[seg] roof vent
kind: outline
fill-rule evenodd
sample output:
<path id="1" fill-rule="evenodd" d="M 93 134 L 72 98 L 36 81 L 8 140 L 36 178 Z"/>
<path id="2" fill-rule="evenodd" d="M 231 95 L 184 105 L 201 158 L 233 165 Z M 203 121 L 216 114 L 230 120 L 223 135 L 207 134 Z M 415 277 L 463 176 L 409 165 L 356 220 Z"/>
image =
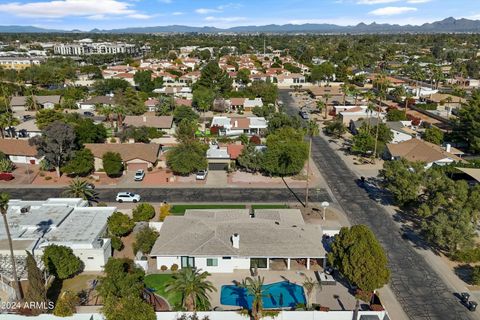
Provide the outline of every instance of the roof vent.
<path id="1" fill-rule="evenodd" d="M 232 235 L 231 239 L 233 248 L 238 249 L 239 249 L 240 243 L 240 235 L 237 233 L 236 233 Z"/>

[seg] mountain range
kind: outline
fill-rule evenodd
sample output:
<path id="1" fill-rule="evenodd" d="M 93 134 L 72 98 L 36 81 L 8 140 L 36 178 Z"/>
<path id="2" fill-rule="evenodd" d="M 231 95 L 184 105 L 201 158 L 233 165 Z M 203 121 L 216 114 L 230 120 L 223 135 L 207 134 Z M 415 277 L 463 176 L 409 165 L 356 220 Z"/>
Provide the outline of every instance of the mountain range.
<path id="1" fill-rule="evenodd" d="M 44 29 L 32 26 L 0 26 L 0 33 L 104 33 L 110 33 L 114 34 L 129 33 L 143 34 L 154 33 L 208 33 L 212 34 L 219 33 L 307 33 L 330 34 L 351 33 L 349 34 L 383 33 L 480 33 L 480 20 L 457 19 L 451 17 L 440 21 L 418 25 L 378 24 L 374 22 L 370 24 L 360 23 L 354 26 L 342 26 L 331 24 L 292 24 L 278 25 L 274 24 L 259 26 L 240 26 L 222 29 L 214 27 L 195 27 L 180 25 L 159 26 L 147 27 L 135 27 L 119 29 L 104 30 L 94 29 L 89 31 Z"/>

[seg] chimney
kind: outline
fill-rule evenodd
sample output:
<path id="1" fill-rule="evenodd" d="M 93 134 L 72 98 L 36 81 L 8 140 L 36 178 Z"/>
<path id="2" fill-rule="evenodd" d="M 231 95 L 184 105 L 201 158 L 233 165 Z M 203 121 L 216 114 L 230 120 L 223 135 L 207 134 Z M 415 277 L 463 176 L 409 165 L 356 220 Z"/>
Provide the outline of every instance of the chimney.
<path id="1" fill-rule="evenodd" d="M 143 122 L 146 123 L 147 121 L 147 117 L 145 116 L 143 116 Z"/>
<path id="2" fill-rule="evenodd" d="M 240 243 L 240 235 L 236 233 L 232 235 L 231 239 L 233 248 L 238 249 L 239 249 Z"/>
<path id="3" fill-rule="evenodd" d="M 446 147 L 446 152 L 451 153 L 451 144 L 447 144 Z"/>
<path id="4" fill-rule="evenodd" d="M 238 127 L 238 122 L 236 119 L 234 122 L 234 126 L 235 128 Z"/>

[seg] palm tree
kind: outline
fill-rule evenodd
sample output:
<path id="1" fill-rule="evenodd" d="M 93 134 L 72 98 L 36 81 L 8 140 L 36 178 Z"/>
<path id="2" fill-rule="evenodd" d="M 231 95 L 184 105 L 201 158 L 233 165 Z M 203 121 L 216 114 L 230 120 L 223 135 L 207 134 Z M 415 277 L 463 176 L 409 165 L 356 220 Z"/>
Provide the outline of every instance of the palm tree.
<path id="1" fill-rule="evenodd" d="M 113 107 L 110 105 L 100 104 L 96 104 L 95 107 L 95 111 L 99 114 L 105 116 L 107 121 L 111 122 L 110 123 L 111 128 L 113 129 L 113 119 L 112 115 L 114 112 Z"/>
<path id="2" fill-rule="evenodd" d="M 182 292 L 182 307 L 188 311 L 196 311 L 199 306 L 203 309 L 210 309 L 209 293 L 216 291 L 216 289 L 211 282 L 206 279 L 211 275 L 207 272 L 202 272 L 202 273 L 195 268 L 187 267 L 189 268 L 183 268 L 177 273 L 173 275 L 166 288 L 167 292 Z"/>
<path id="3" fill-rule="evenodd" d="M 350 94 L 350 89 L 349 85 L 345 83 L 346 84 L 342 84 L 341 87 L 343 94 L 343 105 L 347 104 L 346 103 L 346 96 Z"/>
<path id="4" fill-rule="evenodd" d="M 81 198 L 88 201 L 89 203 L 97 201 L 98 197 L 98 193 L 92 189 L 89 183 L 85 180 L 80 179 L 75 177 L 70 183 L 67 189 L 63 194 L 68 197 L 75 198 Z"/>
<path id="5" fill-rule="evenodd" d="M 328 103 L 330 98 L 332 97 L 331 94 L 327 93 L 323 95 L 323 97 L 325 100 L 325 114 L 324 118 L 327 119 L 328 115 Z"/>
<path id="6" fill-rule="evenodd" d="M 26 98 L 25 105 L 27 109 L 27 110 L 32 111 L 34 110 L 37 111 L 38 107 L 37 108 L 36 98 L 32 95 L 27 97 Z"/>
<path id="7" fill-rule="evenodd" d="M 305 278 L 303 284 L 302 284 L 306 292 L 307 296 L 307 304 L 306 306 L 308 311 L 311 307 L 312 301 L 312 294 L 314 289 L 316 288 L 320 288 L 320 291 L 322 288 L 320 282 L 319 282 L 308 276 L 305 276 Z"/>
<path id="8" fill-rule="evenodd" d="M 317 110 L 320 114 L 326 107 L 326 105 L 324 101 L 319 100 L 318 102 L 317 100 L 316 108 L 317 106 Z"/>
<path id="9" fill-rule="evenodd" d="M 253 299 L 251 311 L 251 315 L 254 320 L 259 320 L 262 318 L 263 308 L 263 296 L 264 298 L 263 290 L 264 278 L 259 276 L 255 278 L 248 277 L 244 279 L 241 286 L 247 289 L 248 293 L 253 297 Z"/>
<path id="10" fill-rule="evenodd" d="M 0 132 L 2 139 L 5 138 L 5 130 L 11 127 L 19 124 L 20 122 L 17 118 L 13 117 L 11 113 L 9 112 L 5 112 L 7 113 L 2 113 L 0 116 Z"/>
<path id="11" fill-rule="evenodd" d="M 309 138 L 309 150 L 307 162 L 307 171 L 306 188 L 305 207 L 308 207 L 309 186 L 310 170 L 310 161 L 312 146 L 312 141 L 314 136 L 318 136 L 319 134 L 319 130 L 318 126 L 316 122 L 312 120 L 309 120 L 306 127 L 306 133 Z"/>
<path id="12" fill-rule="evenodd" d="M 126 109 L 125 107 L 121 105 L 118 105 L 114 107 L 113 110 L 117 117 L 117 128 L 119 128 L 120 129 L 123 125 L 123 116 L 126 115 Z"/>
<path id="13" fill-rule="evenodd" d="M 408 91 L 406 91 L 405 96 L 405 116 L 407 119 L 408 106 L 409 108 L 410 100 L 413 98 L 413 94 Z"/>
<path id="14" fill-rule="evenodd" d="M 12 268 L 13 277 L 13 281 L 15 285 L 16 296 L 17 300 L 22 300 L 22 292 L 20 284 L 17 273 L 15 258 L 13 248 L 12 240 L 8 223 L 7 214 L 8 209 L 8 205 L 10 198 L 9 194 L 5 193 L 0 193 L 0 212 L 3 218 L 3 222 L 7 236 L 10 252 Z"/>

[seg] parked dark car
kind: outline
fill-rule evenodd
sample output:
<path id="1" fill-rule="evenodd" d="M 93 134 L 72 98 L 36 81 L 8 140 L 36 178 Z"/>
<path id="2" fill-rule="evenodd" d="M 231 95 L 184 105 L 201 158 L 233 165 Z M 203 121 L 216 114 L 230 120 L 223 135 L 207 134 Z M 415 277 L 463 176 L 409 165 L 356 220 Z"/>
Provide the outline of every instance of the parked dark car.
<path id="1" fill-rule="evenodd" d="M 89 117 L 94 117 L 94 114 L 92 112 L 86 111 L 84 112 L 84 116 Z"/>

